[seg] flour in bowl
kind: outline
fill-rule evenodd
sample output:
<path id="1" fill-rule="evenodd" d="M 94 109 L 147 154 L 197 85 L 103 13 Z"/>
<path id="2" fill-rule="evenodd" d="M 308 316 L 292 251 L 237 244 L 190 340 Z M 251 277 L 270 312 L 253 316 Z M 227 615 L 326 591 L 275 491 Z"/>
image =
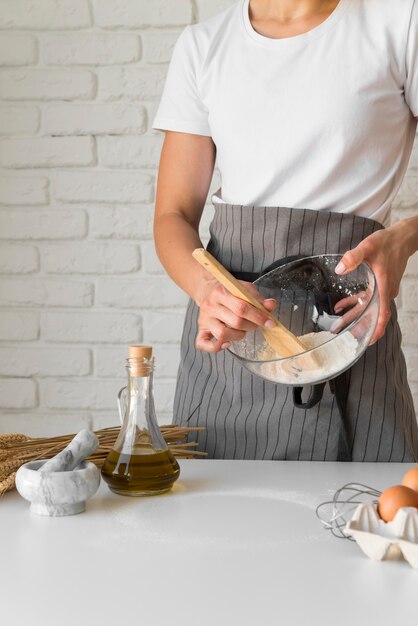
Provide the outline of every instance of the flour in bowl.
<path id="1" fill-rule="evenodd" d="M 314 384 L 318 381 L 332 378 L 354 361 L 359 349 L 359 344 L 356 338 L 349 332 L 344 332 L 340 335 L 336 335 L 328 331 L 320 331 L 306 334 L 298 338 L 309 349 L 324 345 L 321 349 L 316 352 L 315 356 L 318 363 L 318 367 L 311 369 L 302 368 L 302 360 L 293 361 L 277 361 L 260 363 L 260 374 L 267 379 L 285 384 L 298 384 L 301 378 L 304 384 Z M 277 354 L 267 345 L 258 356 L 262 361 L 277 358 Z"/>

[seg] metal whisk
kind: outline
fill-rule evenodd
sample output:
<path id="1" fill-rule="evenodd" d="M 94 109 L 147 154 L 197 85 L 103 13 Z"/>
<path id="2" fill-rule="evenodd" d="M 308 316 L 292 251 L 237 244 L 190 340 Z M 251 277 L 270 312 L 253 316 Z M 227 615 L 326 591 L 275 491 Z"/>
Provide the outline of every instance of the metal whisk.
<path id="1" fill-rule="evenodd" d="M 348 539 L 353 541 L 353 538 L 346 536 L 343 531 L 352 514 L 359 504 L 369 501 L 376 502 L 381 492 L 374 488 L 360 483 L 347 483 L 337 490 L 334 494 L 332 500 L 323 502 L 316 507 L 316 515 L 323 525 L 325 529 L 330 530 L 333 535 L 338 538 Z"/>

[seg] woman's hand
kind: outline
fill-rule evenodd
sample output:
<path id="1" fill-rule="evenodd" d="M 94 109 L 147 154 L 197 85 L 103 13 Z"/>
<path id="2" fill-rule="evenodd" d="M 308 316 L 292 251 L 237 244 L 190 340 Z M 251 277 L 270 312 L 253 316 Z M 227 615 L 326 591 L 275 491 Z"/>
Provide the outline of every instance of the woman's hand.
<path id="1" fill-rule="evenodd" d="M 230 342 L 242 339 L 247 331 L 254 331 L 259 326 L 264 326 L 268 328 L 274 327 L 274 322 L 265 314 L 250 304 L 232 295 L 221 285 L 216 281 L 211 281 L 206 294 L 200 303 L 200 312 L 198 322 L 199 329 L 196 341 L 196 347 L 201 350 L 209 352 L 217 352 L 230 346 Z M 276 305 L 276 301 L 272 299 L 264 299 L 251 282 L 240 281 L 268 311 L 272 311 Z"/>
<path id="2" fill-rule="evenodd" d="M 361 316 L 363 312 L 367 307 L 373 295 L 371 286 L 368 286 L 365 292 L 360 292 L 354 295 L 345 297 L 337 302 L 334 308 L 335 313 L 340 316 L 334 322 L 330 329 L 332 333 L 337 333 L 344 329 Z M 368 320 L 366 319 L 358 323 L 351 331 L 354 336 L 359 339 L 368 331 Z"/>
<path id="3" fill-rule="evenodd" d="M 371 345 L 383 336 L 391 316 L 390 301 L 398 295 L 401 281 L 409 258 L 418 248 L 418 218 L 411 218 L 402 221 L 384 230 L 377 231 L 365 239 L 355 248 L 345 253 L 335 270 L 337 274 L 346 274 L 357 268 L 362 262 L 366 262 L 373 271 L 376 277 L 380 300 L 380 310 L 376 329 L 371 341 Z M 336 304 L 335 312 L 339 314 L 344 307 L 344 302 Z"/>

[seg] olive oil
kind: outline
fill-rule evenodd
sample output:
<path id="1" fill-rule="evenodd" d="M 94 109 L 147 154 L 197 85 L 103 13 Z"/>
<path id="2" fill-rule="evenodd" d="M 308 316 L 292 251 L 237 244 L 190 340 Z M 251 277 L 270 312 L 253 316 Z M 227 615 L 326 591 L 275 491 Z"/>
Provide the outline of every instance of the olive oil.
<path id="1" fill-rule="evenodd" d="M 143 495 L 155 495 L 169 491 L 179 475 L 180 471 L 179 465 L 170 450 L 155 451 L 151 447 L 135 446 L 130 454 L 122 453 L 112 450 L 106 459 L 102 469 L 102 477 L 108 483 L 110 490 L 118 494 L 138 496 Z"/>
<path id="2" fill-rule="evenodd" d="M 119 494 L 130 496 L 156 495 L 170 490 L 180 473 L 180 468 L 161 433 L 155 413 L 153 394 L 153 376 L 154 362 L 151 346 L 129 346 L 127 363 L 128 383 L 127 387 L 120 390 L 118 397 L 119 410 L 122 426 L 118 436 L 102 467 L 102 476 L 112 492 Z"/>

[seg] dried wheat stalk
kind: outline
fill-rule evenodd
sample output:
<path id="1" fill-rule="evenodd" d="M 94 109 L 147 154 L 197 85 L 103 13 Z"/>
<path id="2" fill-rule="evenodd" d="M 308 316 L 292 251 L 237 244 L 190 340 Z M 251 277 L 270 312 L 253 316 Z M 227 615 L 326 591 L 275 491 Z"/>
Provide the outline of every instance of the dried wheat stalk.
<path id="1" fill-rule="evenodd" d="M 48 438 L 34 438 L 21 434 L 12 433 L 0 435 L 0 496 L 15 487 L 15 478 L 17 469 L 24 463 L 35 460 L 51 458 L 68 445 L 76 434 L 71 434 Z M 206 454 L 193 449 L 198 443 L 184 441 L 190 432 L 194 432 L 205 429 L 200 427 L 183 427 L 174 425 L 161 426 L 161 431 L 170 449 L 177 458 L 195 458 L 199 456 L 204 456 Z M 112 427 L 94 431 L 99 440 L 99 448 L 87 458 L 100 468 L 111 449 L 120 431 L 120 427 Z"/>
<path id="2" fill-rule="evenodd" d="M 6 478 L 0 481 L 0 497 L 4 493 L 15 488 L 15 483 L 16 471 L 14 471 Z"/>

